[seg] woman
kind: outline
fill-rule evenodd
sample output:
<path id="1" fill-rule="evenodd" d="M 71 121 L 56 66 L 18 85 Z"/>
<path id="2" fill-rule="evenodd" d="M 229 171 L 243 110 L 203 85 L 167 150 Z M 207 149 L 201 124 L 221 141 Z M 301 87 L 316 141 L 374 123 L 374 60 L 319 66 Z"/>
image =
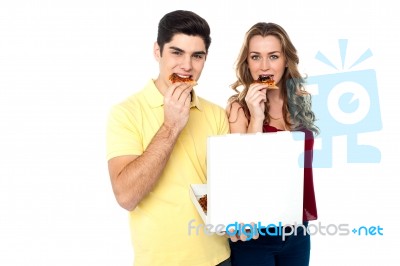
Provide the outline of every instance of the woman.
<path id="1" fill-rule="evenodd" d="M 275 132 L 284 130 L 305 132 L 304 181 L 303 220 L 306 226 L 310 220 L 317 220 L 317 213 L 313 186 L 312 163 L 312 152 L 314 140 L 314 134 L 318 134 L 318 129 L 315 125 L 315 116 L 311 108 L 311 95 L 304 90 L 304 80 L 298 70 L 299 59 L 295 48 L 285 30 L 279 25 L 272 23 L 257 23 L 248 30 L 236 63 L 236 71 L 237 81 L 231 86 L 237 93 L 229 99 L 227 109 L 231 133 Z M 283 240 L 281 236 L 273 236 L 276 232 L 260 235 L 258 239 L 247 241 L 239 241 L 235 235 L 230 239 L 232 265 L 274 265 L 301 266 L 309 264 L 310 248 L 310 236 L 303 231 L 304 227 L 299 227 L 297 234 Z M 255 82 L 261 77 L 266 77 L 272 75 L 277 88 L 269 88 L 266 83 Z M 274 151 L 270 151 L 272 155 Z"/>

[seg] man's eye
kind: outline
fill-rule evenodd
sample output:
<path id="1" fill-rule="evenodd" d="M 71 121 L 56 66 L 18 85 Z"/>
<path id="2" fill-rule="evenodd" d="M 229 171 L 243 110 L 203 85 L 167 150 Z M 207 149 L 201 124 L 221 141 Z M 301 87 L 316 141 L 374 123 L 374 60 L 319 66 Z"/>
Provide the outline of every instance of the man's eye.
<path id="1" fill-rule="evenodd" d="M 179 51 L 172 51 L 172 54 L 176 55 L 180 55 L 183 53 Z"/>
<path id="2" fill-rule="evenodd" d="M 196 59 L 203 59 L 204 58 L 204 54 L 196 54 L 192 56 Z"/>

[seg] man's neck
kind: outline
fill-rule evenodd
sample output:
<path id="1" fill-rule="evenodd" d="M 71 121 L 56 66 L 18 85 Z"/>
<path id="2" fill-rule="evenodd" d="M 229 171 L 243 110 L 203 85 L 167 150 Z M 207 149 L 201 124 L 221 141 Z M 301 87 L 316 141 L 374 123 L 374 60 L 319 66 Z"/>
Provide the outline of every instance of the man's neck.
<path id="1" fill-rule="evenodd" d="M 158 78 L 154 80 L 154 83 L 156 87 L 163 96 L 165 95 L 165 91 L 167 90 L 167 86 L 162 80 L 159 75 L 159 77 Z"/>

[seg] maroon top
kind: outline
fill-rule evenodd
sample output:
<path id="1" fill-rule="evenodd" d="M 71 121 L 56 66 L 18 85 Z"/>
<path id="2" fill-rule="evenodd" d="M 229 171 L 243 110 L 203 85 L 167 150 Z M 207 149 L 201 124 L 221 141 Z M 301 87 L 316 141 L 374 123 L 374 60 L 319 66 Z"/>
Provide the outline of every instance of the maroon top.
<path id="1" fill-rule="evenodd" d="M 313 134 L 310 130 L 304 129 L 299 131 L 305 132 L 305 141 L 304 164 L 304 180 L 303 203 L 303 221 L 317 220 L 317 213 L 313 182 L 313 171 L 312 167 L 313 153 L 314 138 Z M 283 131 L 269 125 L 264 125 L 263 132 L 272 132 Z"/>

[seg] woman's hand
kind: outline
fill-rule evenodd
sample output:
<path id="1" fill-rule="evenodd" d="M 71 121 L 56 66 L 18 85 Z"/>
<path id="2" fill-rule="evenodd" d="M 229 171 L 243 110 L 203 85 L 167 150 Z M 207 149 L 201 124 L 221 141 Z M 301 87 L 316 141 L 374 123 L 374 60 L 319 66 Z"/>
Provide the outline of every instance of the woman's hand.
<path id="1" fill-rule="evenodd" d="M 254 83 L 255 84 L 251 84 L 246 95 L 245 100 L 249 109 L 252 120 L 253 119 L 257 121 L 263 121 L 265 117 L 264 110 L 265 112 L 265 103 L 267 100 L 266 92 L 268 87 L 264 84 Z"/>
<path id="2" fill-rule="evenodd" d="M 268 87 L 264 84 L 253 83 L 255 84 L 251 84 L 246 95 L 245 100 L 250 112 L 250 119 L 249 124 L 247 129 L 247 133 L 254 133 L 263 131 L 263 125 L 265 117 L 264 110 L 265 112 L 265 103 L 267 100 L 266 92 Z"/>

